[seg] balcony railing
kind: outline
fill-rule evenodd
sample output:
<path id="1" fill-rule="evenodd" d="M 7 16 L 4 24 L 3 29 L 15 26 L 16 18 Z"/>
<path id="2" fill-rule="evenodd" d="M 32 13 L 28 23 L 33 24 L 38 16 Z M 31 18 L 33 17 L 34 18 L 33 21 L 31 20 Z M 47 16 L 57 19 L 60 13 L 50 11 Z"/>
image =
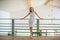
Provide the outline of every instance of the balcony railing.
<path id="1" fill-rule="evenodd" d="M 29 23 L 29 19 L 25 19 L 17 18 L 11 19 L 13 18 L 0 18 L 0 36 L 30 36 Z M 39 24 L 36 23 L 38 23 L 36 18 L 35 23 L 35 25 L 32 30 L 33 32 L 37 32 L 37 30 L 42 31 L 41 32 L 41 35 L 44 36 L 60 36 L 60 19 L 39 19 Z M 37 27 L 38 26 L 40 27 Z M 37 28 L 38 28 L 39 29 L 37 29 Z M 4 34 L 3 35 L 3 33 L 4 33 Z M 34 35 L 35 35 L 35 34 L 34 33 Z"/>

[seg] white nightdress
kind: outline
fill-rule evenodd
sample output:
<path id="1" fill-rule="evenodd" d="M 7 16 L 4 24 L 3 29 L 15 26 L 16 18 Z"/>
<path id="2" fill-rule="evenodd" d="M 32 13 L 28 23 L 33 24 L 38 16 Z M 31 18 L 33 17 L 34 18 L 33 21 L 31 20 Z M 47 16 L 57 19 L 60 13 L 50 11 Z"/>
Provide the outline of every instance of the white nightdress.
<path id="1" fill-rule="evenodd" d="M 34 13 L 30 13 L 29 25 L 29 27 L 34 27 L 35 17 Z"/>

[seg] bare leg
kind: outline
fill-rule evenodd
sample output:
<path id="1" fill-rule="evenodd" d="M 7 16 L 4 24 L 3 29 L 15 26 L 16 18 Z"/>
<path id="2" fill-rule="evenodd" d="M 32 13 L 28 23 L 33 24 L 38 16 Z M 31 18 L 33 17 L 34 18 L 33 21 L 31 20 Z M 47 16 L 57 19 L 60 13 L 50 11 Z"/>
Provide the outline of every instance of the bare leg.
<path id="1" fill-rule="evenodd" d="M 33 36 L 32 35 L 32 27 L 30 27 L 30 39 L 32 40 Z"/>

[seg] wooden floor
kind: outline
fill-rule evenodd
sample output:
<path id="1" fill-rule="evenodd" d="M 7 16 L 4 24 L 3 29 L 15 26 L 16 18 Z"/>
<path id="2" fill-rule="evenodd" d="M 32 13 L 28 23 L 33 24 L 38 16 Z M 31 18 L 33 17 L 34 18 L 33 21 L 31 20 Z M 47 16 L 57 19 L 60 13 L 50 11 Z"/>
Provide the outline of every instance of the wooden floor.
<path id="1" fill-rule="evenodd" d="M 40 37 L 36 38 L 38 37 L 33 37 L 33 39 L 32 39 L 29 37 L 9 37 L 11 36 L 7 37 L 9 36 L 2 37 L 4 36 L 0 37 L 0 40 L 60 40 L 60 37 Z"/>

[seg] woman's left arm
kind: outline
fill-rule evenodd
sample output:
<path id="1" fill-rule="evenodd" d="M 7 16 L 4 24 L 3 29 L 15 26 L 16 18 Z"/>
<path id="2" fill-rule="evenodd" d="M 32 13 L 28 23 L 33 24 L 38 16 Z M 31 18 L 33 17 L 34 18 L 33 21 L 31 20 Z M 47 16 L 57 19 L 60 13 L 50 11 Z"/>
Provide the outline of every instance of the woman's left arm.
<path id="1" fill-rule="evenodd" d="M 44 19 L 42 18 L 35 12 L 34 12 L 39 19 Z"/>

